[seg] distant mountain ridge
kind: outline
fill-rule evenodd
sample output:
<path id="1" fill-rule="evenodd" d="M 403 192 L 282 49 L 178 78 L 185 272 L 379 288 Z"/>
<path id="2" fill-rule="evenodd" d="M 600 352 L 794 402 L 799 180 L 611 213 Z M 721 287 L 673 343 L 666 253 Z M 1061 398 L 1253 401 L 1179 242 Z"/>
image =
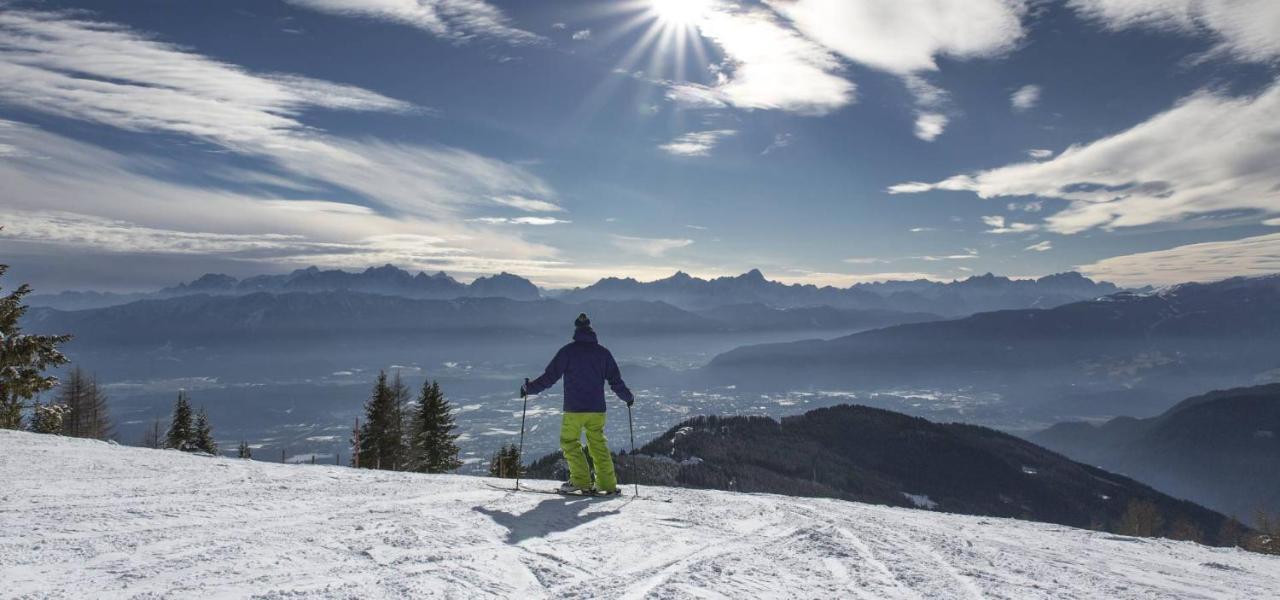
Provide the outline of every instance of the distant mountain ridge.
<path id="1" fill-rule="evenodd" d="M 1280 365 L 1280 276 L 1232 279 L 1208 284 L 1185 284 L 1146 294 L 1123 293 L 1045 310 L 1026 309 L 982 313 L 961 319 L 895 326 L 833 339 L 762 345 L 736 349 L 714 358 L 706 370 L 719 380 L 774 379 L 782 371 L 792 380 L 810 381 L 812 385 L 866 386 L 891 385 L 984 385 L 989 389 L 1024 390 L 1028 397 L 1048 398 L 1055 393 L 1105 385 L 1117 390 L 1150 385 L 1168 396 L 1184 396 L 1207 387 L 1231 387 L 1252 381 Z M 1122 406 L 1107 415 L 1135 414 Z"/>
<path id="2" fill-rule="evenodd" d="M 631 278 L 605 278 L 593 285 L 566 292 L 562 297 L 569 300 L 641 300 L 660 301 L 691 310 L 743 303 L 757 303 L 784 308 L 818 306 L 927 312 L 950 317 L 988 311 L 1018 308 L 1049 308 L 1072 302 L 1096 298 L 1119 292 L 1120 288 L 1110 283 L 1093 281 L 1073 272 L 1021 280 L 987 274 L 947 283 L 923 280 L 855 284 L 847 288 L 806 284 L 787 284 L 767 279 L 758 269 L 738 276 L 703 279 L 679 272 L 668 278 L 644 283 Z"/>
<path id="3" fill-rule="evenodd" d="M 468 284 L 463 284 L 442 271 L 432 275 L 421 272 L 415 274 L 389 264 L 357 272 L 338 270 L 323 270 L 314 266 L 279 275 L 259 275 L 240 280 L 224 274 L 206 274 L 194 280 L 151 293 L 116 294 L 96 292 L 64 292 L 60 294 L 31 296 L 31 305 L 68 310 L 84 310 L 123 304 L 143 299 L 163 299 L 201 294 L 218 295 L 244 295 L 263 292 L 273 293 L 346 291 L 421 299 L 441 299 L 501 297 L 516 300 L 535 300 L 541 297 L 539 289 L 529 280 L 507 273 L 481 277 Z"/>
<path id="4" fill-rule="evenodd" d="M 698 417 L 679 424 L 639 449 L 634 472 L 628 456 L 615 461 L 624 482 L 635 472 L 643 484 L 824 497 L 898 506 L 912 506 L 954 513 L 1025 519 L 1115 532 L 1132 499 L 1155 504 L 1166 528 L 1155 535 L 1173 535 L 1176 527 L 1198 530 L 1198 539 L 1213 545 L 1226 519 L 1220 514 L 1190 502 L 1176 499 L 1128 478 L 1075 462 L 1024 440 L 988 428 L 959 424 L 941 424 L 899 413 L 864 406 L 840 405 L 777 420 L 765 417 Z M 530 465 L 530 477 L 552 478 L 562 474 L 564 459 L 552 454 Z"/>
<path id="5" fill-rule="evenodd" d="M 1258 509 L 1280 514 L 1280 383 L 1261 386 L 1224 390 L 1189 398 L 1160 415 L 1146 419 L 1120 417 L 1099 425 L 1082 422 L 1061 423 L 1029 437 L 1033 441 L 1078 460 L 1132 476 L 1171 494 L 1184 497 L 1247 521 Z"/>
<path id="6" fill-rule="evenodd" d="M 600 300 L 663 302 L 692 312 L 728 306 L 758 304 L 776 308 L 808 308 L 826 306 L 842 309 L 889 310 L 955 317 L 986 311 L 1019 308 L 1048 308 L 1076 301 L 1100 297 L 1120 291 L 1114 284 L 1093 281 L 1073 272 L 1032 279 L 1014 279 L 987 274 L 947 283 L 924 280 L 856 284 L 847 288 L 784 283 L 769 280 L 757 269 L 738 276 L 705 280 L 680 272 L 668 278 L 649 282 L 609 277 L 587 287 L 547 294 L 573 303 Z M 99 308 L 146 299 L 160 299 L 197 294 L 241 295 L 259 292 L 276 293 L 347 291 L 425 299 L 452 299 L 470 297 L 500 297 L 518 300 L 536 300 L 544 295 L 531 281 L 508 272 L 479 278 L 466 285 L 442 272 L 414 274 L 389 264 L 356 272 L 310 267 L 285 274 L 261 275 L 240 279 L 223 274 L 210 273 L 188 282 L 149 293 L 68 292 L 30 296 L 31 305 L 68 310 Z"/>

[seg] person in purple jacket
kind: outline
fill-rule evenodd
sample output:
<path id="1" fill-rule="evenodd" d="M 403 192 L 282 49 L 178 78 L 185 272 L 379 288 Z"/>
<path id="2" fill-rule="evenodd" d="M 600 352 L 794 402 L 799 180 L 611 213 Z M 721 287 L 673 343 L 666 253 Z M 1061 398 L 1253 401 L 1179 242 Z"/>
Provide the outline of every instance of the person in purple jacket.
<path id="1" fill-rule="evenodd" d="M 573 341 L 559 350 L 542 375 L 522 386 L 521 395 L 536 395 L 554 385 L 564 376 L 564 401 L 560 445 L 570 471 L 569 479 L 559 490 L 565 493 L 587 493 L 618 494 L 616 475 L 611 454 L 604 434 L 606 406 L 603 383 L 607 382 L 615 395 L 630 407 L 635 398 L 621 377 L 617 363 L 609 350 L 600 344 L 587 315 L 581 313 L 575 321 Z M 595 468 L 595 479 L 593 484 L 587 460 L 582 450 L 581 437 L 584 429 L 591 460 Z"/>

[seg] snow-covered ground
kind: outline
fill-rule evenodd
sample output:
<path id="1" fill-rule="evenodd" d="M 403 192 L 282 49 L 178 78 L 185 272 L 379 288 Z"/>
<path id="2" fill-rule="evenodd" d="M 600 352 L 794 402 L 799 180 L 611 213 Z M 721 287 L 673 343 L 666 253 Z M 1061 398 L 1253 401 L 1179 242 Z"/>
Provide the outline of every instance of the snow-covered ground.
<path id="1" fill-rule="evenodd" d="M 490 489 L 482 478 L 379 473 L 331 466 L 287 465 L 195 456 L 0 430 L 0 597 L 347 598 L 409 597 L 916 598 L 1276 598 L 1280 591 L 1280 558 L 1164 540 L 1135 539 L 1044 524 L 872 506 L 839 501 L 644 487 L 641 494 L 671 500 L 567 498 Z"/>

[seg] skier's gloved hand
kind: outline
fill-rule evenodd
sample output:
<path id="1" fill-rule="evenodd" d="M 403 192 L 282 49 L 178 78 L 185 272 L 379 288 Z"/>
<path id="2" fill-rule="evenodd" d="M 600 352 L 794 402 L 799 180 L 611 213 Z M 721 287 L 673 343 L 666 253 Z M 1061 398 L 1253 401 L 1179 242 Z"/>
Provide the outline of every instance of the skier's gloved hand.
<path id="1" fill-rule="evenodd" d="M 528 395 L 528 388 L 527 384 L 522 384 L 520 387 L 519 393 L 522 398 L 527 396 Z"/>
<path id="2" fill-rule="evenodd" d="M 634 403 L 634 397 L 623 398 L 624 403 L 630 408 Z"/>

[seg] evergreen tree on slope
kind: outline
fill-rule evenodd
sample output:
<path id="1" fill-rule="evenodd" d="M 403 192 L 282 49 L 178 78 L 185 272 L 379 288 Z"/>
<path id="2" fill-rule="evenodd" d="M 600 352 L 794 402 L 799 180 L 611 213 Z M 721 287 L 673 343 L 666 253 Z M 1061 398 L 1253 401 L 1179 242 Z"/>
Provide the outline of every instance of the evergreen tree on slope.
<path id="1" fill-rule="evenodd" d="M 214 455 L 218 455 L 219 449 L 217 444 L 212 435 L 207 413 L 202 406 L 196 416 L 194 433 L 193 446 L 194 451 L 202 452 Z"/>
<path id="2" fill-rule="evenodd" d="M 402 431 L 403 425 L 400 403 L 407 390 L 398 391 L 395 385 L 389 383 L 385 372 L 380 372 L 372 394 L 365 406 L 365 421 L 360 428 L 358 437 L 359 467 L 364 468 L 394 470 L 402 467 L 404 450 Z M 397 384 L 402 387 L 397 376 Z"/>
<path id="3" fill-rule="evenodd" d="M 192 411 L 185 392 L 179 392 L 174 408 L 171 424 L 165 439 L 165 447 L 185 451 L 194 451 L 195 431 Z"/>
<path id="4" fill-rule="evenodd" d="M 0 428 L 17 429 L 22 427 L 22 405 L 38 393 L 52 388 L 58 383 L 55 378 L 43 374 L 47 369 L 64 364 L 68 361 L 58 349 L 59 345 L 70 340 L 70 336 L 39 336 L 22 334 L 17 322 L 28 309 L 22 303 L 22 298 L 31 292 L 31 288 L 24 284 L 6 295 L 0 297 Z M 8 265 L 0 265 L 0 278 L 7 272 Z"/>
<path id="5" fill-rule="evenodd" d="M 456 444 L 455 424 L 448 401 L 444 396 L 438 383 L 434 381 L 426 381 L 423 385 L 409 430 L 411 454 L 410 470 L 427 473 L 442 473 L 454 471 L 463 463 L 458 459 L 459 449 Z"/>

